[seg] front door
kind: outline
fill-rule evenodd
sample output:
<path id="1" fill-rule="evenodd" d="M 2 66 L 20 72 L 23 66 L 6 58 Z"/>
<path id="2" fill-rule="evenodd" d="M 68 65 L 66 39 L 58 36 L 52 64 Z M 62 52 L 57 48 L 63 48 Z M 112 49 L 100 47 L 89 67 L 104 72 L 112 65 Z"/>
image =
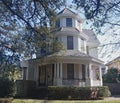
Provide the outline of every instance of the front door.
<path id="1" fill-rule="evenodd" d="M 40 66 L 39 69 L 39 86 L 45 86 L 46 84 L 46 66 Z"/>

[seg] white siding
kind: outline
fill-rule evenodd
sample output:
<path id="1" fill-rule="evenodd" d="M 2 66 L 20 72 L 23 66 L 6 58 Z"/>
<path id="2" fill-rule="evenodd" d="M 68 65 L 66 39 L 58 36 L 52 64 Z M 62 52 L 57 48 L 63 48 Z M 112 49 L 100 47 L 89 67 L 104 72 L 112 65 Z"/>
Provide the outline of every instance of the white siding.
<path id="1" fill-rule="evenodd" d="M 79 29 L 79 25 L 77 20 L 75 20 L 75 26 L 78 30 Z"/>
<path id="2" fill-rule="evenodd" d="M 79 30 L 82 31 L 82 23 L 79 23 Z"/>
<path id="3" fill-rule="evenodd" d="M 78 39 L 78 50 L 82 51 L 81 50 L 81 41 L 79 37 Z"/>
<path id="4" fill-rule="evenodd" d="M 89 48 L 89 55 L 93 57 L 98 58 L 98 53 L 97 48 Z"/>
<path id="5" fill-rule="evenodd" d="M 85 40 L 84 43 L 84 53 L 87 53 L 87 48 L 86 50 L 87 45 L 85 44 L 87 44 Z"/>
<path id="6" fill-rule="evenodd" d="M 66 27 L 66 18 L 60 18 L 60 27 Z"/>
<path id="7" fill-rule="evenodd" d="M 61 42 L 62 42 L 65 49 L 67 49 L 67 36 L 64 36 L 64 34 L 61 38 Z"/>
<path id="8" fill-rule="evenodd" d="M 78 45 L 78 41 L 76 37 L 74 37 L 73 41 L 74 49 L 77 49 Z"/>
<path id="9" fill-rule="evenodd" d="M 72 27 L 76 27 L 76 24 L 75 19 L 72 18 Z"/>

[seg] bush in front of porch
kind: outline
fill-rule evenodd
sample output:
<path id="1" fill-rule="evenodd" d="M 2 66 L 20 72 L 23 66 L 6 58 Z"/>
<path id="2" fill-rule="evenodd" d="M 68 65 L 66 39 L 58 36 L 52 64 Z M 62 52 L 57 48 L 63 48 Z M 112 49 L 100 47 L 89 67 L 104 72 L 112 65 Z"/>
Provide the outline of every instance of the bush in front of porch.
<path id="1" fill-rule="evenodd" d="M 32 95 L 34 95 L 36 99 L 37 98 L 43 99 L 58 100 L 69 100 L 71 99 L 76 100 L 74 99 L 79 100 L 87 100 L 94 99 L 98 99 L 110 96 L 110 92 L 108 87 L 107 86 L 97 87 L 72 87 L 56 86 L 48 86 L 50 87 L 42 88 L 34 88 L 34 90 L 31 90 L 35 92 L 33 93 L 32 91 Z"/>

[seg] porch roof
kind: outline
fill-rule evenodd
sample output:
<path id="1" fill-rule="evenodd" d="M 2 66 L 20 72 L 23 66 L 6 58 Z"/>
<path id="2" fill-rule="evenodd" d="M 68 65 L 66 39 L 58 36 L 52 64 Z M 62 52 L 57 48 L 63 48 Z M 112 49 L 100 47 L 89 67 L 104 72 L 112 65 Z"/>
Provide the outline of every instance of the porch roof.
<path id="1" fill-rule="evenodd" d="M 62 59 L 60 60 L 64 59 L 68 59 L 71 60 L 69 59 L 76 60 L 81 60 L 91 62 L 95 62 L 101 64 L 105 63 L 104 62 L 97 58 L 91 57 L 90 55 L 83 53 L 78 50 L 61 50 L 61 51 L 54 53 L 50 54 L 46 56 L 39 57 L 34 59 L 30 59 L 29 61 L 34 61 L 38 60 L 36 61 L 43 60 L 44 62 L 44 59 L 50 61 L 48 60 L 52 60 L 53 58 Z"/>
<path id="2" fill-rule="evenodd" d="M 55 56 L 70 56 L 83 57 L 90 57 L 90 56 L 86 54 L 81 52 L 78 50 L 61 50 L 61 51 L 54 53 L 48 56 L 48 57 Z"/>
<path id="3" fill-rule="evenodd" d="M 82 59 L 80 60 L 84 59 L 83 60 L 93 61 L 98 63 L 103 64 L 103 61 L 100 60 L 96 58 L 90 56 L 90 55 L 83 53 L 78 50 L 63 50 L 65 51 L 60 51 L 47 56 L 48 58 L 53 57 L 60 57 L 67 58 L 71 59 L 69 58 L 73 59 L 71 58 L 78 59 Z"/>

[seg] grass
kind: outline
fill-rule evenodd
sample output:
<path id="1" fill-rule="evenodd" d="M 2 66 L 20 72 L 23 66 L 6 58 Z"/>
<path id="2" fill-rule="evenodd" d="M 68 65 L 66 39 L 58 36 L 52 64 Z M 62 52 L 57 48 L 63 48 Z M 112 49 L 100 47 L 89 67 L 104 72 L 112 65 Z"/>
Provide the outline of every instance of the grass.
<path id="1" fill-rule="evenodd" d="M 120 100 L 110 100 L 112 101 L 108 100 L 90 100 L 86 101 L 78 100 L 47 100 L 49 101 L 45 100 L 41 100 L 29 99 L 0 99 L 0 103 L 116 103 L 120 103 Z M 10 101 L 11 101 L 12 102 L 10 102 Z"/>
<path id="2" fill-rule="evenodd" d="M 67 101 L 69 100 L 51 100 L 47 101 L 43 100 L 39 100 L 27 99 L 29 100 L 24 99 L 20 100 L 22 99 L 16 99 L 11 102 L 13 103 L 120 103 L 120 100 L 114 100 L 110 101 L 106 100 L 108 101 L 102 100 L 93 100 L 85 101 L 73 100 Z"/>

